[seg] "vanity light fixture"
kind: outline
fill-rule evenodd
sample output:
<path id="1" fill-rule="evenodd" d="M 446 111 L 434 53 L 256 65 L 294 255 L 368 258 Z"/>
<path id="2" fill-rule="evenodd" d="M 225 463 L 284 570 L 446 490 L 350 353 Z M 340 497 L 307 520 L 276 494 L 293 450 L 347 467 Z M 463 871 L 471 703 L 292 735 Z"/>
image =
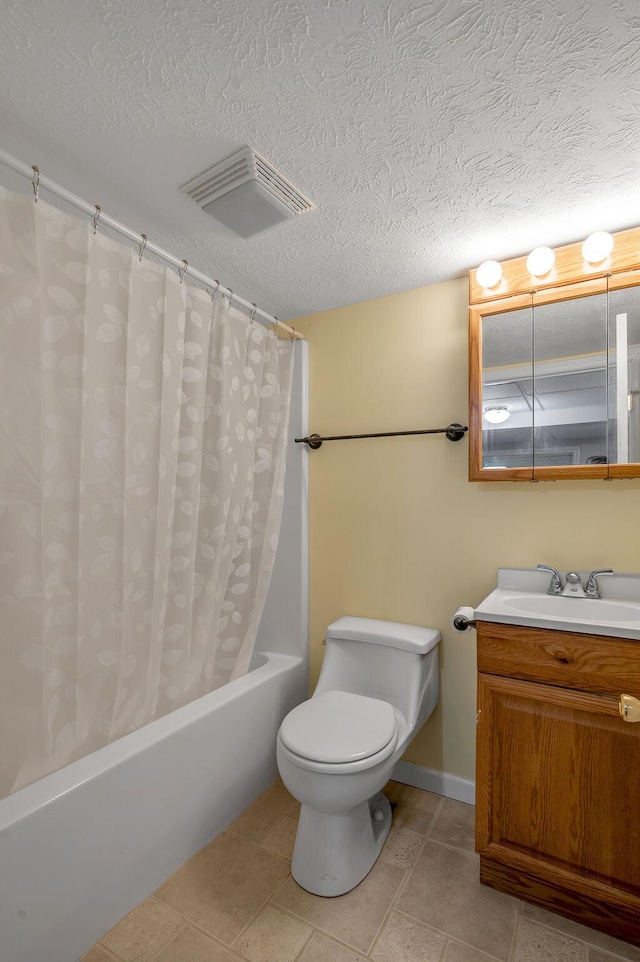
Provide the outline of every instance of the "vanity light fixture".
<path id="1" fill-rule="evenodd" d="M 613 250 L 614 240 L 611 234 L 605 231 L 597 231 L 587 237 L 582 246 L 582 255 L 587 262 L 591 264 L 597 264 L 605 260 Z"/>
<path id="2" fill-rule="evenodd" d="M 494 288 L 500 281 L 502 277 L 502 267 L 496 260 L 489 260 L 482 263 L 478 268 L 476 274 L 476 278 L 479 285 L 486 289 Z"/>
<path id="3" fill-rule="evenodd" d="M 496 405 L 494 406 L 490 406 L 484 409 L 483 416 L 485 420 L 492 424 L 500 424 L 505 422 L 511 416 L 507 406 L 505 405 Z"/>
<path id="4" fill-rule="evenodd" d="M 540 277 L 545 275 L 553 268 L 555 261 L 555 253 L 550 247 L 542 246 L 534 249 L 528 256 L 526 262 L 526 267 L 530 274 L 535 277 Z"/>

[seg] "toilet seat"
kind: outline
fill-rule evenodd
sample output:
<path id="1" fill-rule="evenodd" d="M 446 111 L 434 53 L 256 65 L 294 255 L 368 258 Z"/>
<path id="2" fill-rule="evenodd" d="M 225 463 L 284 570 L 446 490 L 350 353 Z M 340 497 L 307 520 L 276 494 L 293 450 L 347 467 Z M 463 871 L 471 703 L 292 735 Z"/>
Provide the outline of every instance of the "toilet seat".
<path id="1" fill-rule="evenodd" d="M 357 769 L 374 764 L 392 752 L 397 740 L 396 714 L 392 705 L 384 701 L 337 690 L 332 690 L 316 696 L 298 706 L 287 715 L 282 724 L 279 735 L 281 742 L 289 752 L 311 766 L 353 766 Z"/>

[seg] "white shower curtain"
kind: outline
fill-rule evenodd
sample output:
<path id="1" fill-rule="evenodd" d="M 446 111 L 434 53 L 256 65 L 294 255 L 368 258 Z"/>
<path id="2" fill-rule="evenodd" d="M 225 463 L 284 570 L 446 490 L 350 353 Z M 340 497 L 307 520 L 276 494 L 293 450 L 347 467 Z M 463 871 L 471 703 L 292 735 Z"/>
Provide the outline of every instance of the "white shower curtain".
<path id="1" fill-rule="evenodd" d="M 227 301 L 181 282 L 177 274 L 146 259 L 87 224 L 40 201 L 3 191 L 0 195 L 0 797 L 45 775 L 246 672 L 272 571 L 280 521 L 293 363 L 293 344 L 231 310 Z"/>

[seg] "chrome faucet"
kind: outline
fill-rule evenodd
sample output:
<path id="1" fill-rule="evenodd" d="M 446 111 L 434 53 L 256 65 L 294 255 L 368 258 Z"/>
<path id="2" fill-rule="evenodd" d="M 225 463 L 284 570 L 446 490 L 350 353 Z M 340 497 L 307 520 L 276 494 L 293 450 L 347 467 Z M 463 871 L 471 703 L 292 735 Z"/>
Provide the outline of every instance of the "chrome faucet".
<path id="1" fill-rule="evenodd" d="M 595 569 L 589 576 L 585 590 L 585 594 L 587 598 L 597 599 L 602 598 L 597 580 L 597 577 L 601 575 L 612 575 L 615 573 L 610 569 Z"/>
<path id="2" fill-rule="evenodd" d="M 575 572 L 567 572 L 565 578 L 565 585 L 561 593 L 564 597 L 584 598 L 586 595 L 582 585 L 580 575 Z"/>
<path id="3" fill-rule="evenodd" d="M 561 578 L 559 572 L 554 568 L 549 566 L 538 564 L 537 567 L 538 570 L 544 570 L 552 573 L 552 577 L 548 588 L 547 589 L 547 594 L 554 595 L 561 595 L 563 588 Z"/>

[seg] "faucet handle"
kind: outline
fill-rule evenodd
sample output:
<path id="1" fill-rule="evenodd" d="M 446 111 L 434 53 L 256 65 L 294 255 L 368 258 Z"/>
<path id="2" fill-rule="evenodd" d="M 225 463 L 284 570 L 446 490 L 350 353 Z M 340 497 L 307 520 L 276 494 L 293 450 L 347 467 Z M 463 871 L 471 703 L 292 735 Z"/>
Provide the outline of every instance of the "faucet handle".
<path id="1" fill-rule="evenodd" d="M 613 575 L 614 573 L 612 569 L 597 569 L 592 571 L 588 579 L 585 590 L 585 594 L 589 597 L 595 599 L 599 599 L 601 596 L 597 580 L 597 577 L 603 575 Z"/>
<path id="2" fill-rule="evenodd" d="M 552 577 L 548 588 L 547 589 L 547 593 L 551 595 L 559 595 L 562 591 L 562 582 L 558 570 L 550 566 L 540 564 L 536 565 L 538 570 L 544 570 L 552 573 Z"/>

